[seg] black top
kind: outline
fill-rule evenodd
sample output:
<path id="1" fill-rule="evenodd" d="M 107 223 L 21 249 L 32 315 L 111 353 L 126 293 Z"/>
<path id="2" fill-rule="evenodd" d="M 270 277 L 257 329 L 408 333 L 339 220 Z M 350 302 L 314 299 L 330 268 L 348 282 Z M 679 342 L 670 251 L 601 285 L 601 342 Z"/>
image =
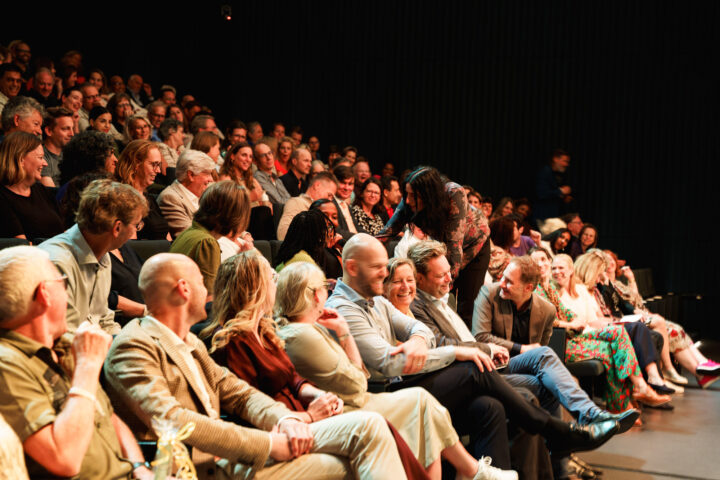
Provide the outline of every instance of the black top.
<path id="1" fill-rule="evenodd" d="M 518 311 L 514 302 L 510 302 L 513 313 L 513 321 L 511 339 L 514 343 L 513 347 L 511 349 L 511 354 L 514 355 L 520 353 L 521 344 L 529 344 L 529 326 L 532 301 L 528 302 L 528 307 L 521 311 Z"/>
<path id="2" fill-rule="evenodd" d="M 108 301 L 110 308 L 115 309 L 117 305 L 117 297 L 120 295 L 138 303 L 144 303 L 143 298 L 138 286 L 138 281 L 139 275 L 142 265 L 142 261 L 132 248 L 127 243 L 118 249 L 123 257 L 122 261 L 111 252 L 110 256 L 112 268 L 112 277 L 111 290 Z M 116 315 L 115 319 L 122 325 L 131 320 L 121 315 Z"/>
<path id="3" fill-rule="evenodd" d="M 61 233 L 65 230 L 64 226 L 54 199 L 53 191 L 37 181 L 30 189 L 30 196 L 26 197 L 15 193 L 4 186 L 0 186 L 0 210 L 1 214 L 0 227 L 0 237 L 7 238 L 23 235 L 30 241 L 36 238 L 49 238 Z"/>
<path id="4" fill-rule="evenodd" d="M 298 179 L 295 175 L 291 169 L 286 174 L 279 177 L 289 194 L 294 197 L 298 196 L 302 193 L 306 192 L 308 187 L 308 183 L 307 179 Z"/>
<path id="5" fill-rule="evenodd" d="M 166 239 L 169 232 L 169 226 L 160 209 L 155 196 L 147 193 L 145 193 L 145 197 L 148 203 L 149 211 L 147 216 L 142 219 L 144 223 L 143 229 L 138 232 L 138 239 L 153 240 L 159 240 Z"/>

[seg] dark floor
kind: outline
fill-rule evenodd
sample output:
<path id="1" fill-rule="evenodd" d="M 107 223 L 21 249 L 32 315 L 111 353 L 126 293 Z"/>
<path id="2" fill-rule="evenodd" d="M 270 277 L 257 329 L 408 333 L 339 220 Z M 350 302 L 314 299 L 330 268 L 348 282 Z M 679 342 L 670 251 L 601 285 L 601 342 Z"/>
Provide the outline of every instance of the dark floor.
<path id="1" fill-rule="evenodd" d="M 641 417 L 644 424 L 612 439 L 600 449 L 578 455 L 585 461 L 603 469 L 602 480 L 699 479 L 720 479 L 720 380 L 706 390 L 698 388 L 693 376 L 686 374 L 690 382 L 684 394 L 674 395 L 673 402 L 675 408 L 672 412 L 649 409 L 644 410 Z M 704 342 L 700 347 L 704 354 L 717 361 L 720 357 L 720 342 Z"/>

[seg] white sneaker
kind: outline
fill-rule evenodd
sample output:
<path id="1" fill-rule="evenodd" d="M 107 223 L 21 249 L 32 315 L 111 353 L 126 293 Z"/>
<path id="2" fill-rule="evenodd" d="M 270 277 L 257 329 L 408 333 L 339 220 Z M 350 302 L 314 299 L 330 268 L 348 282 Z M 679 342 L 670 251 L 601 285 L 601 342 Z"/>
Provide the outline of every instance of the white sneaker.
<path id="1" fill-rule="evenodd" d="M 478 471 L 472 480 L 518 480 L 518 475 L 516 471 L 512 470 L 504 470 L 491 466 L 492 459 L 489 457 L 482 457 L 478 462 Z"/>

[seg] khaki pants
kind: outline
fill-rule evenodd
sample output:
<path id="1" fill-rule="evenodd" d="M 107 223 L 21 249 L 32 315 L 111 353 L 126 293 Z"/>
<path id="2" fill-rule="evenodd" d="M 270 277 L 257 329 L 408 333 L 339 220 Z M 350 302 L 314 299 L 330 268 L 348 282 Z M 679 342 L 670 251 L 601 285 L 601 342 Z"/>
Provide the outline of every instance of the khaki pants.
<path id="1" fill-rule="evenodd" d="M 393 437 L 384 418 L 377 413 L 356 411 L 321 420 L 310 425 L 314 438 L 314 443 L 310 453 L 287 462 L 271 463 L 261 470 L 253 472 L 247 465 L 235 464 L 226 460 L 218 462 L 221 472 L 219 476 L 234 479 L 254 478 L 259 480 L 276 479 L 347 479 L 351 478 L 400 480 L 406 477 Z"/>

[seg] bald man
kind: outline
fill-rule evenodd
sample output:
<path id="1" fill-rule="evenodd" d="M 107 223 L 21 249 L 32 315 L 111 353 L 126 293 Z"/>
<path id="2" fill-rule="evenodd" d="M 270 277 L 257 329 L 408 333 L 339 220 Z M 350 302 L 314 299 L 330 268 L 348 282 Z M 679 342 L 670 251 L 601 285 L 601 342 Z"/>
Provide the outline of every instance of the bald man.
<path id="1" fill-rule="evenodd" d="M 472 452 L 475 457 L 490 456 L 498 468 L 507 469 L 511 467 L 505 415 L 529 433 L 539 433 L 546 439 L 549 448 L 556 456 L 575 451 L 594 449 L 609 439 L 618 429 L 618 423 L 613 420 L 583 426 L 568 424 L 553 418 L 545 411 L 527 401 L 494 371 L 491 357 L 474 347 L 450 346 L 436 347 L 435 337 L 430 329 L 422 323 L 403 314 L 382 296 L 388 261 L 386 250 L 378 240 L 368 234 L 357 234 L 348 241 L 343 250 L 343 278 L 339 280 L 326 306 L 334 308 L 345 317 L 363 360 L 373 378 L 389 381 L 388 390 L 419 386 L 423 387 L 436 397 L 450 412 L 459 434 L 470 433 Z"/>
<path id="2" fill-rule="evenodd" d="M 141 451 L 131 431 L 113 412 L 109 400 L 99 384 L 99 376 L 111 339 L 99 326 L 84 322 L 78 327 L 72 340 L 72 358 L 62 357 L 52 349 L 67 329 L 65 313 L 67 305 L 66 279 L 50 261 L 48 254 L 36 247 L 22 246 L 0 250 L 0 379 L 0 416 L 5 418 L 23 443 L 30 478 L 48 478 L 67 477 L 112 479 L 131 478 L 153 479 L 153 473 L 147 468 Z"/>
<path id="3" fill-rule="evenodd" d="M 140 438 L 155 439 L 151 426 L 151 418 L 168 418 L 180 426 L 193 422 L 196 428 L 184 442 L 193 447 L 192 457 L 200 479 L 249 478 L 345 478 L 350 475 L 362 478 L 406 478 L 391 434 L 381 416 L 364 412 L 354 412 L 333 417 L 307 425 L 291 411 L 214 363 L 201 341 L 190 331 L 190 327 L 206 317 L 204 306 L 207 293 L 200 270 L 187 256 L 176 254 L 162 254 L 149 258 L 140 272 L 139 285 L 150 315 L 129 322 L 114 341 L 107 358 L 104 371 L 118 411 Z M 219 418 L 221 408 L 229 414 L 236 415 L 258 428 L 243 427 Z"/>

